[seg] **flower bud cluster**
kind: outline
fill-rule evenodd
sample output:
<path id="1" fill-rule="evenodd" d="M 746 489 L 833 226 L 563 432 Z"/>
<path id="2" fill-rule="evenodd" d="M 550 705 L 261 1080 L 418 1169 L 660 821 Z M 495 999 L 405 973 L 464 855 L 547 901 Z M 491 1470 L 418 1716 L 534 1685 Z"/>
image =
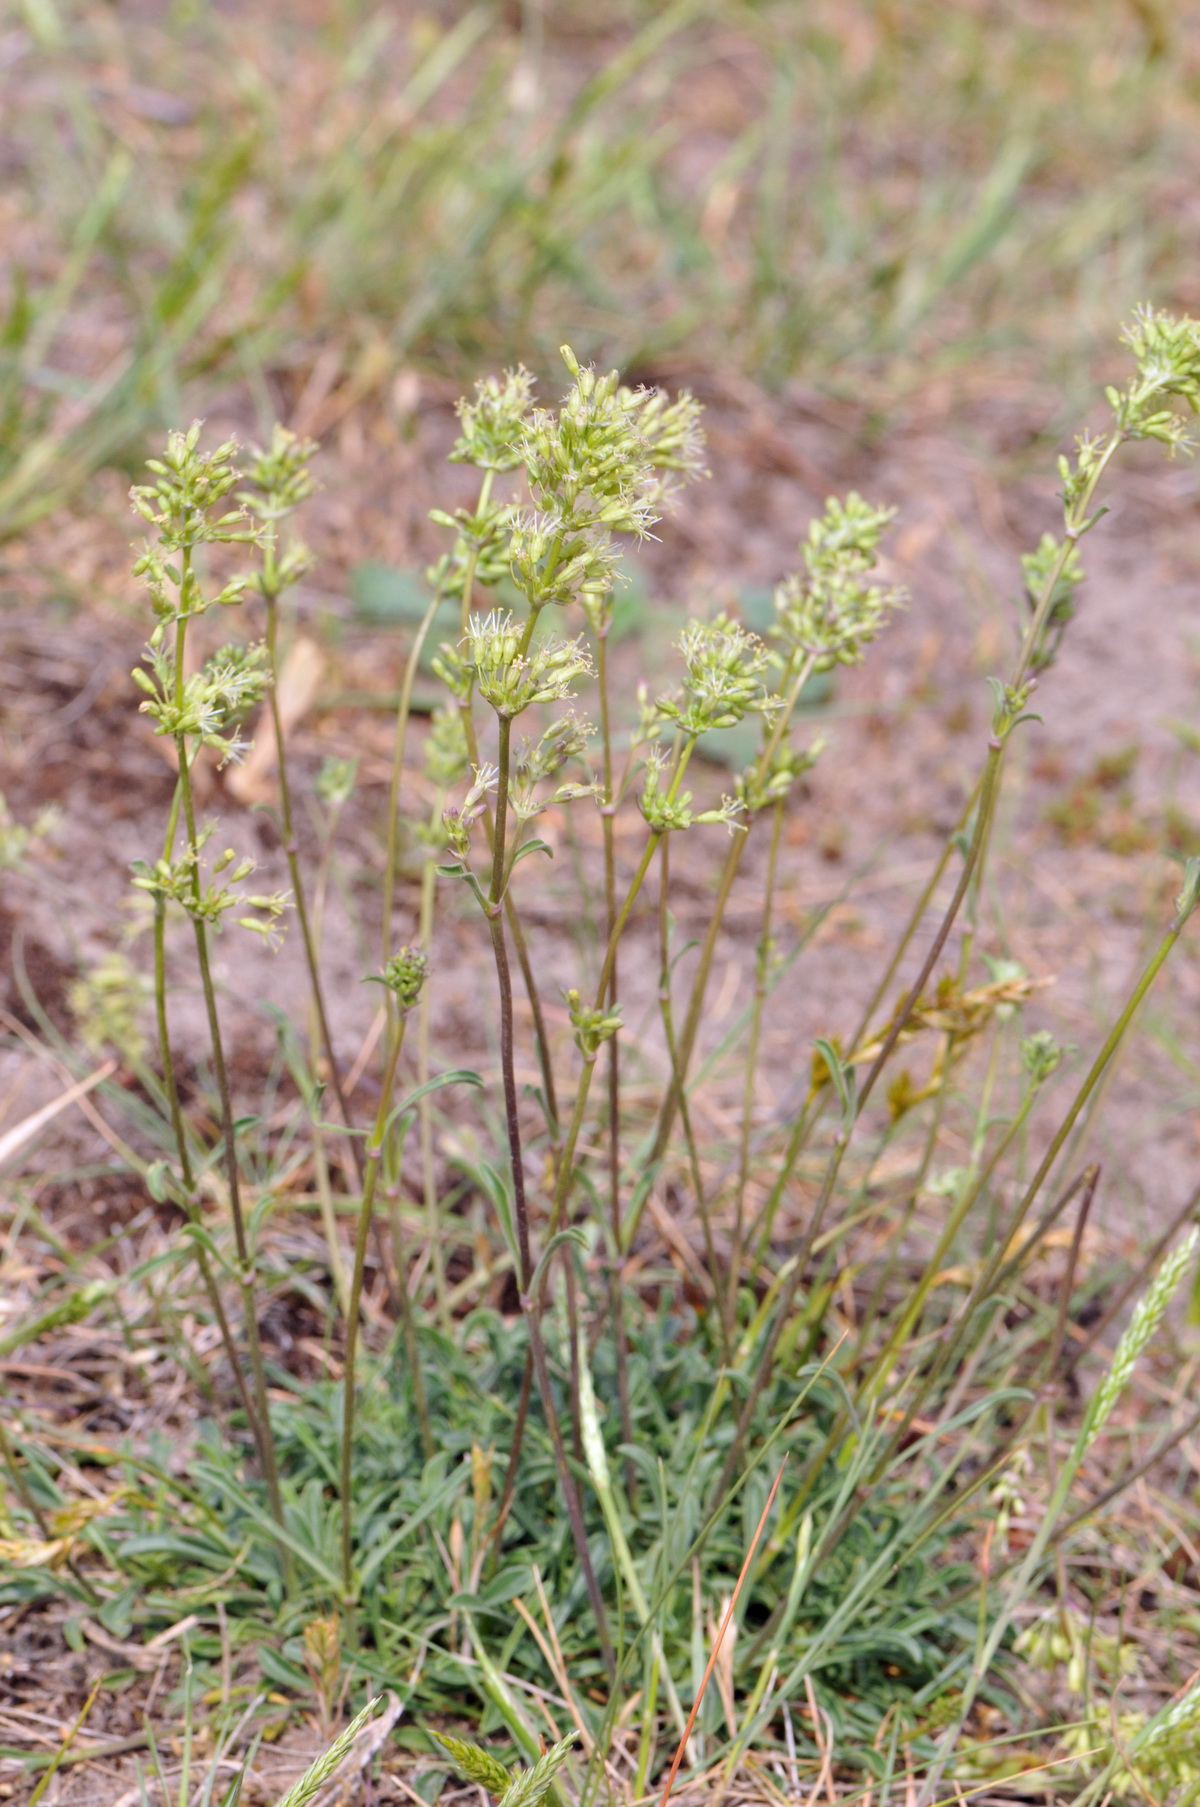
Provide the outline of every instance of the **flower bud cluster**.
<path id="1" fill-rule="evenodd" d="M 278 423 L 274 426 L 270 448 L 252 448 L 249 468 L 245 474 L 252 488 L 239 492 L 239 499 L 250 513 L 265 521 L 278 521 L 294 511 L 316 491 L 317 485 L 309 467 L 319 448 L 314 440 L 301 437 Z"/>
<path id="2" fill-rule="evenodd" d="M 513 510 L 510 504 L 488 500 L 474 510 L 459 508 L 452 515 L 440 509 L 431 510 L 429 518 L 437 524 L 453 529 L 456 534 L 455 547 L 427 571 L 427 580 L 437 593 L 449 599 L 460 600 L 465 591 L 468 569 L 472 574 L 472 582 L 492 589 L 508 575 L 511 563 L 510 545 Z"/>
<path id="3" fill-rule="evenodd" d="M 1192 414 L 1200 411 L 1200 322 L 1143 306 L 1121 335 L 1136 359 L 1136 378 L 1126 391 L 1110 390 L 1106 392 L 1120 428 L 1128 437 L 1156 439 L 1174 449 L 1192 450 L 1193 442 L 1182 419 L 1165 403 L 1177 398 L 1183 400 Z"/>
<path id="4" fill-rule="evenodd" d="M 661 788 L 669 758 L 663 749 L 651 746 L 645 758 L 645 780 L 639 802 L 641 813 L 652 831 L 659 835 L 685 830 L 696 824 L 723 824 L 732 832 L 745 826 L 739 820 L 745 806 L 736 798 L 724 794 L 719 805 L 697 813 L 692 810 L 692 792 Z"/>
<path id="5" fill-rule="evenodd" d="M 474 398 L 459 402 L 460 435 L 451 457 L 488 473 L 477 510 L 434 511 L 431 518 L 456 532 L 455 546 L 429 574 L 442 595 L 462 596 L 469 570 L 472 582 L 491 588 L 510 575 L 533 610 L 580 601 L 594 627 L 601 628 L 619 560 L 613 534 L 648 535 L 668 494 L 677 483 L 702 474 L 703 436 L 699 427 L 700 407 L 689 394 L 672 401 L 662 392 L 621 387 L 616 371 L 603 376 L 582 366 L 568 346 L 561 353 L 574 382 L 558 409 L 533 408 L 533 380 L 523 368 L 477 383 Z M 495 502 L 490 495 L 491 476 L 523 467 L 533 508 Z"/>
<path id="6" fill-rule="evenodd" d="M 733 726 L 749 713 L 769 714 L 777 705 L 761 677 L 769 659 L 765 644 L 723 613 L 710 623 L 690 621 L 680 635 L 679 648 L 686 668 L 681 695 L 660 697 L 657 707 L 663 717 L 676 723 L 684 734 L 694 738 L 705 732 Z"/>
<path id="7" fill-rule="evenodd" d="M 591 725 L 569 713 L 548 727 L 538 739 L 524 741 L 513 762 L 513 785 L 510 795 L 510 805 L 519 820 L 531 819 L 549 807 L 595 794 L 595 784 L 578 782 L 561 784 L 550 794 L 537 795 L 537 787 L 556 779 L 570 760 L 582 760 L 593 736 Z"/>
<path id="8" fill-rule="evenodd" d="M 231 606 L 241 603 L 255 579 L 247 573 L 234 576 L 216 593 L 207 595 L 203 592 L 196 571 L 191 565 L 183 566 L 170 562 L 159 547 L 146 544 L 133 566 L 133 574 L 141 579 L 150 596 L 157 623 L 150 638 L 152 646 L 162 643 L 167 627 L 177 622 L 202 614 L 214 605 Z"/>
<path id="9" fill-rule="evenodd" d="M 612 589 L 620 552 L 603 527 L 591 522 L 580 528 L 565 511 L 514 511 L 510 519 L 509 566 L 513 580 L 536 609 L 552 604 L 564 607 L 579 599 L 591 617 Z"/>
<path id="10" fill-rule="evenodd" d="M 1039 1030 L 1023 1040 L 1020 1049 L 1022 1064 L 1034 1087 L 1044 1083 L 1059 1066 L 1063 1057 L 1063 1048 L 1047 1030 Z"/>
<path id="11" fill-rule="evenodd" d="M 260 642 L 244 646 L 231 644 L 220 649 L 178 688 L 173 658 L 151 646 L 146 656 L 150 670 L 136 668 L 131 675 L 146 697 L 139 709 L 157 722 L 157 735 L 186 736 L 221 752 L 221 764 L 240 758 L 246 747 L 236 731 L 249 710 L 259 701 L 271 682 L 266 647 Z"/>
<path id="12" fill-rule="evenodd" d="M 428 955 L 418 945 L 404 944 L 386 962 L 382 973 L 371 976 L 372 982 L 383 984 L 396 999 L 400 1012 L 405 1013 L 413 1008 L 418 1001 L 432 967 Z"/>
<path id="13" fill-rule="evenodd" d="M 574 1032 L 574 1040 L 587 1061 L 594 1060 L 602 1043 L 617 1034 L 623 1026 L 620 1005 L 608 1010 L 585 1005 L 577 989 L 569 989 L 564 994 Z"/>
<path id="14" fill-rule="evenodd" d="M 577 527 L 596 526 L 642 534 L 653 524 L 654 515 L 645 493 L 654 471 L 647 444 L 638 431 L 636 413 L 624 404 L 616 370 L 602 376 L 582 366 L 568 346 L 560 352 L 574 380 L 557 411 L 534 409 L 525 426 L 523 453 L 527 479 L 536 503 L 548 511 L 558 511 Z"/>
<path id="15" fill-rule="evenodd" d="M 474 400 L 460 399 L 457 408 L 461 432 L 450 455 L 451 461 L 469 463 L 481 470 L 503 473 L 517 468 L 523 462 L 523 437 L 526 417 L 533 398 L 534 379 L 522 365 L 507 371 L 502 378 L 488 377 L 476 383 Z"/>
<path id="16" fill-rule="evenodd" d="M 328 754 L 322 761 L 314 783 L 314 788 L 317 798 L 327 810 L 336 815 L 345 807 L 354 789 L 359 767 L 359 759 L 352 757 L 344 758 Z"/>
<path id="17" fill-rule="evenodd" d="M 471 832 L 475 824 L 486 812 L 488 795 L 496 790 L 499 773 L 496 765 L 485 763 L 472 768 L 474 781 L 461 804 L 448 806 L 442 814 L 447 843 L 460 859 L 465 859 L 469 848 Z"/>
<path id="18" fill-rule="evenodd" d="M 236 917 L 239 926 L 258 934 L 274 948 L 281 942 L 277 923 L 290 902 L 290 893 L 243 894 L 235 890 L 255 869 L 255 862 L 247 857 L 239 860 L 234 850 L 227 847 L 212 864 L 210 881 L 197 883 L 200 852 L 214 830 L 210 823 L 201 833 L 199 840 L 173 859 L 161 858 L 152 864 L 140 859 L 132 862 L 133 886 L 151 896 L 157 904 L 176 903 L 193 919 L 219 929 L 224 915 L 236 908 L 255 910 L 259 915 Z"/>
<path id="19" fill-rule="evenodd" d="M 567 700 L 572 694 L 571 683 L 592 671 L 591 661 L 581 638 L 568 640 L 552 635 L 530 650 L 522 650 L 527 637 L 510 612 L 495 610 L 485 615 L 471 615 L 462 642 L 461 666 L 500 719 L 512 720 L 532 705 Z"/>
<path id="20" fill-rule="evenodd" d="M 862 662 L 864 646 L 874 639 L 906 596 L 900 587 L 873 585 L 864 580 L 877 562 L 879 540 L 894 516 L 894 509 L 874 507 L 852 491 L 843 502 L 830 497 L 822 516 L 813 522 L 801 547 L 806 572 L 786 578 L 775 593 L 776 624 L 772 634 L 801 658 L 812 659 L 816 671 Z"/>
<path id="21" fill-rule="evenodd" d="M 238 450 L 237 441 L 229 440 L 207 454 L 198 450 L 202 422 L 196 421 L 186 433 L 171 431 L 163 458 L 146 461 L 155 478 L 154 484 L 134 486 L 129 493 L 135 511 L 158 530 L 158 544 L 169 553 L 187 550 L 206 542 L 246 542 L 258 539 L 260 531 L 250 523 L 244 505 L 218 515 L 214 512 L 242 477 L 233 461 Z"/>
<path id="22" fill-rule="evenodd" d="M 807 749 L 799 749 L 784 741 L 776 748 L 764 771 L 757 761 L 738 775 L 735 784 L 737 798 L 748 813 L 754 814 L 786 797 L 798 781 L 814 767 L 826 743 L 819 736 Z"/>
<path id="23" fill-rule="evenodd" d="M 699 421 L 704 407 L 686 390 L 672 401 L 662 389 L 632 389 L 623 386 L 618 392 L 618 402 L 636 423 L 648 460 L 659 477 L 658 496 L 668 494 L 675 480 L 692 481 L 708 475 L 704 461 L 705 437 Z"/>

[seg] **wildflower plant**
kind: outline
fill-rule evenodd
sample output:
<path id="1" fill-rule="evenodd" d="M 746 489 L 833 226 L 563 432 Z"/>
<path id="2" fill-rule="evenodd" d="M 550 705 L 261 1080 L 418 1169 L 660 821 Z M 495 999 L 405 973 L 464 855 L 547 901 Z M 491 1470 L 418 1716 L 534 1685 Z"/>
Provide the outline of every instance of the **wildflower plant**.
<path id="1" fill-rule="evenodd" d="M 766 1114 L 760 1074 L 769 1000 L 799 996 L 778 902 L 789 827 L 823 743 L 800 729 L 801 697 L 814 674 L 864 663 L 906 599 L 879 568 L 894 511 L 854 494 L 828 501 L 805 531 L 761 638 L 733 614 L 696 612 L 674 640 L 671 675 L 614 668 L 614 603 L 625 547 L 651 533 L 683 485 L 706 475 L 699 406 L 592 370 L 566 351 L 564 392 L 545 402 L 525 369 L 485 379 L 461 406 L 453 459 L 479 478 L 468 504 L 433 514 L 445 539 L 397 696 L 377 924 L 362 991 L 376 1017 L 360 1062 L 370 1119 L 360 1124 L 329 1031 L 320 944 L 334 840 L 357 781 L 354 760 L 326 760 L 314 784 L 319 856 L 310 870 L 277 691 L 289 605 L 312 562 L 291 524 L 315 490 L 313 446 L 281 429 L 250 455 L 175 433 L 133 500 L 151 532 L 136 561 L 151 606 L 139 706 L 173 750 L 177 776 L 161 842 L 133 874 L 152 911 L 157 1073 L 137 1043 L 136 987 L 114 961 L 76 989 L 81 1036 L 119 1048 L 171 1126 L 172 1156 L 145 1168 L 154 1195 L 179 1207 L 256 1461 L 234 1484 L 211 1450 L 197 1464 L 189 1601 L 212 1583 L 272 1591 L 283 1664 L 305 1665 L 332 1721 L 337 1690 L 361 1674 L 442 1718 L 461 1711 L 468 1683 L 519 1750 L 520 1767 L 451 1732 L 435 1735 L 457 1770 L 509 1807 L 589 1799 L 622 1772 L 639 1800 L 659 1772 L 733 1773 L 755 1741 L 795 1736 L 788 1703 L 807 1704 L 806 1760 L 880 1776 L 887 1739 L 915 1752 L 930 1800 L 974 1703 L 1015 1657 L 1063 1669 L 1090 1716 L 1092 1672 L 1121 1673 L 1123 1656 L 1038 1593 L 1072 1493 L 1195 1257 L 1198 1231 L 1167 1237 L 1146 1271 L 1141 1300 L 1060 1461 L 1053 1422 L 1075 1266 L 1050 1329 L 1005 1357 L 998 1309 L 1072 1206 L 1076 1263 L 1098 1173 L 1067 1164 L 1133 1021 L 1197 907 L 1200 864 L 1189 862 L 1169 920 L 1098 1047 L 1078 1055 L 1028 1020 L 1047 978 L 982 949 L 992 837 L 1010 750 L 1086 602 L 1080 544 L 1102 516 L 1101 484 L 1127 442 L 1187 450 L 1185 410 L 1200 404 L 1200 327 L 1147 311 L 1128 329 L 1133 375 L 1110 395 L 1108 433 L 1082 437 L 1060 468 L 1064 523 L 1024 557 L 1009 666 L 997 677 L 978 772 L 926 887 L 883 961 L 858 1024 L 831 1023 L 795 1054 L 788 1095 Z M 300 1104 L 287 1132 L 264 1110 L 253 1168 L 230 1082 L 211 943 L 239 923 L 271 944 L 294 916 L 309 973 L 309 1055 L 286 1033 Z M 259 1347 L 266 1225 L 279 1193 L 284 1135 L 329 1246 L 329 1379 L 282 1394 Z M 288 894 L 260 892 L 235 834 L 198 819 L 195 762 L 237 760 L 260 721 L 274 737 Z M 476 934 L 494 1003 L 498 1083 L 438 1063 L 433 1008 L 444 975 L 442 909 L 455 903 L 456 946 Z M 141 1577 L 159 1534 L 139 1481 L 89 1528 L 21 1503 L 14 1547 L 41 1552 L 61 1587 L 92 1548 Z M 184 1110 L 174 1050 L 165 925 L 185 919 L 208 1023 L 218 1128 Z M 1157 1715 L 1130 1719 L 1094 1774 L 1189 1781 L 1194 1690 Z M 701 1065 L 700 1045 L 721 938 L 752 847 L 754 955 L 734 1026 Z M 581 932 L 569 972 L 544 956 L 531 893 L 580 854 L 592 821 L 599 883 L 579 863 Z M 680 840 L 713 865 L 699 945 L 680 946 L 672 909 Z M 412 770 L 414 672 L 441 607 L 458 617 L 431 660 L 442 689 Z M 700 773 L 700 755 L 748 723 L 756 737 L 722 797 Z M 254 632 L 195 663 L 191 623 L 240 605 Z M 525 1695 L 565 1706 L 578 1736 L 546 1743 Z M 316 1794 L 367 1723 L 361 1716 L 293 1795 Z M 483 1107 L 438 1131 L 445 1087 L 470 1087 Z M 733 1050 L 744 1068 L 710 1117 L 705 1090 Z M 648 1218 L 680 1267 L 645 1278 Z M 311 1302 L 322 1298 L 318 1263 L 297 1276 L 273 1255 Z M 987 1540 L 974 1568 L 954 1555 L 983 1524 Z M 411 884 L 398 859 L 404 829 L 420 854 Z"/>

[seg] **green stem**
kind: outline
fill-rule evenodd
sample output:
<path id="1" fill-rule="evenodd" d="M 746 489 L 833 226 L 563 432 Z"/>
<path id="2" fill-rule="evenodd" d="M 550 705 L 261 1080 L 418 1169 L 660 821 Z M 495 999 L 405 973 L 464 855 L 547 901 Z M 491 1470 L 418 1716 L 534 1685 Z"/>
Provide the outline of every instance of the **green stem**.
<path id="1" fill-rule="evenodd" d="M 702 1225 L 706 1262 L 712 1286 L 720 1335 L 723 1365 L 728 1366 L 731 1358 L 731 1333 L 728 1312 L 728 1289 L 723 1286 L 713 1238 L 711 1222 L 685 1088 L 679 1085 L 680 1112 L 693 1190 Z M 678 1053 L 672 1015 L 671 985 L 669 897 L 669 836 L 661 844 L 659 913 L 660 965 L 659 1002 L 671 1071 L 679 1083 Z"/>
<path id="2" fill-rule="evenodd" d="M 679 1040 L 680 1080 L 673 1079 L 662 1104 L 647 1165 L 653 1168 L 665 1152 L 693 1055 L 717 946 L 732 889 L 749 839 L 749 831 L 733 837 L 722 869 Z M 770 764 L 789 727 L 805 683 L 812 674 L 816 661 L 814 655 L 807 655 L 790 675 L 785 673 L 783 703 L 759 753 L 754 771 L 760 781 L 769 770 Z"/>
<path id="3" fill-rule="evenodd" d="M 399 860 L 400 795 L 408 724 L 413 690 L 423 647 L 442 599 L 440 592 L 435 591 L 422 617 L 405 663 L 394 728 L 392 760 L 388 796 L 387 836 L 381 919 L 381 961 L 385 963 L 390 954 Z"/>
<path id="4" fill-rule="evenodd" d="M 353 1123 L 335 1055 L 321 981 L 319 962 L 308 908 L 295 831 L 286 743 L 279 702 L 279 674 L 277 654 L 278 608 L 276 596 L 268 591 L 266 595 L 266 640 L 271 676 L 269 695 L 278 771 L 281 827 L 296 916 L 300 927 L 313 1005 L 332 1086 L 342 1120 L 349 1129 Z M 357 1179 L 357 1161 L 353 1137 L 345 1137 L 346 1149 Z"/>
<path id="5" fill-rule="evenodd" d="M 534 1372 L 550 1436 L 560 1482 L 605 1664 L 611 1676 L 616 1668 L 603 1600 L 588 1545 L 580 1494 L 566 1452 L 559 1415 L 553 1393 L 541 1324 L 541 1289 L 532 1289 L 533 1267 L 515 1072 L 512 991 L 505 936 L 502 893 L 504 883 L 511 739 L 511 720 L 500 718 L 498 769 L 491 883 L 485 912 L 492 940 L 500 1007 L 500 1053 L 520 1269 L 521 1305 L 528 1332 Z M 516 1467 L 510 1456 L 510 1472 Z"/>
<path id="6" fill-rule="evenodd" d="M 634 1443 L 623 1281 L 621 1179 L 621 1114 L 619 1034 L 607 1038 L 607 1134 L 609 1221 L 612 1252 L 609 1280 L 609 1305 L 612 1320 L 618 1397 L 623 1440 L 628 1447 Z M 603 765 L 602 825 L 606 921 L 605 934 L 611 939 L 617 912 L 614 818 L 616 808 L 608 653 L 608 640 L 612 611 L 608 611 L 598 626 L 596 640 Z M 613 1011 L 619 1003 L 618 957 L 614 955 L 610 985 L 603 1005 Z M 637 1469 L 631 1458 L 625 1464 L 626 1491 L 632 1510 L 637 1504 Z"/>
<path id="7" fill-rule="evenodd" d="M 238 1258 L 238 1279 L 255 1406 L 258 1451 L 273 1517 L 282 1526 L 284 1518 L 264 1366 L 259 1337 L 253 1268 L 242 1207 L 232 1101 L 210 961 L 206 925 L 197 911 L 191 917 L 219 1096 L 224 1146 L 223 1155 Z M 188 846 L 193 856 L 191 885 L 196 905 L 200 900 L 199 850 L 187 736 L 182 731 L 174 736 L 179 768 L 178 779 Z M 187 617 L 177 622 L 175 657 L 176 699 L 182 702 Z M 286 1579 L 290 1589 L 294 1567 L 290 1551 L 281 1542 L 280 1553 Z M 185 549 L 183 562 L 185 578 L 191 553 Z"/>
<path id="8" fill-rule="evenodd" d="M 994 740 L 989 748 L 974 832 L 956 889 L 917 978 L 903 1002 L 858 1094 L 853 1119 L 842 1126 L 828 1158 L 818 1200 L 781 1294 L 774 1317 L 756 1364 L 716 1491 L 718 1497 L 726 1491 L 736 1471 L 758 1400 L 770 1377 L 779 1338 L 790 1317 L 794 1300 L 805 1274 L 808 1258 L 823 1222 L 854 1127 L 875 1084 L 911 1015 L 938 961 L 965 898 L 989 833 L 1003 744 Z M 771 1197 L 780 1197 L 791 1176 L 790 1164 L 785 1163 Z"/>
<path id="9" fill-rule="evenodd" d="M 422 1179 L 422 1196 L 430 1245 L 436 1307 L 443 1330 L 449 1334 L 452 1325 L 446 1299 L 446 1278 L 443 1227 L 434 1158 L 432 1097 L 426 1093 L 418 1101 L 419 1142 Z M 433 859 L 427 859 L 422 870 L 418 939 L 419 945 L 428 952 L 432 940 L 437 874 Z M 418 1006 L 418 1085 L 423 1087 L 429 1081 L 431 1070 L 431 992 L 427 984 L 422 990 Z M 431 828 L 437 828 L 445 805 L 445 789 L 438 791 L 431 814 Z"/>
<path id="10" fill-rule="evenodd" d="M 729 1280 L 730 1302 L 728 1309 L 730 1324 L 736 1322 L 737 1300 L 745 1235 L 745 1202 L 749 1176 L 753 1119 L 762 1024 L 772 952 L 772 914 L 784 815 L 784 799 L 780 798 L 773 806 L 772 824 L 756 958 L 754 993 L 745 1059 L 738 1169 Z"/>
<path id="11" fill-rule="evenodd" d="M 341 1534 L 343 1602 L 348 1612 L 353 1608 L 355 1597 L 352 1527 L 353 1438 L 355 1407 L 355 1370 L 367 1247 L 371 1227 L 375 1195 L 399 1057 L 404 1037 L 405 1017 L 389 1010 L 389 1041 L 379 1103 L 365 1162 L 346 1325 L 345 1366 L 343 1380 L 343 1419 L 340 1458 Z"/>
<path id="12" fill-rule="evenodd" d="M 180 1164 L 185 1209 L 191 1223 L 199 1227 L 203 1221 L 195 1194 L 195 1179 L 175 1073 L 168 1017 L 165 954 L 165 901 L 160 895 L 154 899 L 153 958 L 155 1015 L 164 1085 Z M 214 1274 L 205 1250 L 197 1243 L 196 1250 L 199 1272 L 217 1323 L 225 1355 L 247 1419 L 247 1423 L 261 1462 L 262 1435 L 243 1371 L 243 1367 Z M 163 861 L 170 861 L 177 831 L 182 785 L 177 781 L 164 840 Z"/>

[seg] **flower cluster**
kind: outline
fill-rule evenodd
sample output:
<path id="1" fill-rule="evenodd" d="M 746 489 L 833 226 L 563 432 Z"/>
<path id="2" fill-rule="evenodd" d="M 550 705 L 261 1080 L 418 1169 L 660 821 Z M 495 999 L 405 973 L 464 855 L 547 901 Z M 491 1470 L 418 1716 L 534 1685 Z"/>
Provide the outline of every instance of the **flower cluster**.
<path id="1" fill-rule="evenodd" d="M 395 998 L 401 1012 L 406 1013 L 416 1005 L 430 973 L 429 957 L 420 946 L 404 944 L 389 957 L 381 973 L 370 976 L 371 982 L 382 984 Z"/>
<path id="2" fill-rule="evenodd" d="M 255 862 L 249 857 L 239 859 L 234 849 L 226 848 L 211 865 L 208 883 L 199 879 L 200 852 L 214 831 L 214 824 L 209 824 L 201 832 L 196 845 L 190 845 L 173 859 L 161 858 L 151 864 L 141 859 L 132 862 L 133 884 L 161 905 L 176 903 L 195 921 L 219 928 L 225 915 L 236 908 L 258 911 L 257 915 L 236 917 L 238 925 L 261 936 L 273 949 L 279 945 L 279 921 L 289 902 L 291 893 L 245 894 L 235 890 L 255 869 Z"/>
<path id="3" fill-rule="evenodd" d="M 785 798 L 800 779 L 814 767 L 825 746 L 824 738 L 818 737 L 805 749 L 796 748 L 786 741 L 781 742 L 765 761 L 757 761 L 739 774 L 735 782 L 736 795 L 746 811 L 752 815 Z"/>
<path id="4" fill-rule="evenodd" d="M 233 644 L 223 647 L 179 686 L 174 661 L 164 652 L 151 646 L 146 656 L 150 669 L 136 668 L 131 675 L 146 697 L 139 709 L 157 722 L 157 735 L 184 736 L 221 752 L 221 764 L 238 759 L 247 748 L 237 733 L 249 710 L 260 700 L 271 681 L 266 649 L 262 642 L 244 646 Z"/>
<path id="5" fill-rule="evenodd" d="M 649 827 L 657 836 L 684 830 L 696 824 L 723 824 L 731 831 L 745 827 L 739 820 L 744 805 L 736 798 L 724 794 L 719 805 L 697 813 L 692 812 L 692 793 L 670 785 L 663 789 L 663 781 L 668 765 L 668 757 L 662 748 L 650 747 L 645 758 L 645 779 L 638 805 Z"/>
<path id="6" fill-rule="evenodd" d="M 659 698 L 658 709 L 663 718 L 674 722 L 691 739 L 711 730 L 732 727 L 749 713 L 769 714 L 777 704 L 761 678 L 768 661 L 768 651 L 760 640 L 722 613 L 712 622 L 689 621 L 678 641 L 685 668 L 681 694 Z"/>
<path id="7" fill-rule="evenodd" d="M 256 541 L 260 532 L 250 523 L 244 504 L 218 515 L 214 512 L 242 478 L 234 462 L 238 449 L 236 440 L 225 441 L 209 454 L 198 451 L 203 422 L 195 421 L 186 433 L 171 431 L 163 458 L 148 460 L 146 468 L 156 476 L 154 484 L 134 486 L 129 494 L 135 511 L 156 528 L 159 546 L 168 554 L 189 550 L 202 543 Z"/>
<path id="8" fill-rule="evenodd" d="M 474 781 L 468 790 L 461 804 L 448 806 L 443 813 L 443 824 L 447 840 L 454 853 L 461 859 L 465 859 L 469 848 L 471 832 L 475 824 L 484 814 L 488 806 L 488 797 L 496 788 L 499 774 L 496 766 L 486 763 L 472 768 Z"/>
<path id="9" fill-rule="evenodd" d="M 468 462 L 480 470 L 501 473 L 515 470 L 523 461 L 523 439 L 526 417 L 531 406 L 535 384 L 532 376 L 522 365 L 507 371 L 502 378 L 488 377 L 476 383 L 474 400 L 460 399 L 457 408 L 461 431 L 450 456 L 452 462 Z"/>
<path id="10" fill-rule="evenodd" d="M 571 696 L 571 683 L 593 670 L 583 640 L 551 636 L 529 649 L 529 635 L 508 611 L 494 610 L 485 615 L 471 615 L 461 644 L 461 667 L 501 719 L 511 720 L 533 705 L 564 700 Z"/>
<path id="11" fill-rule="evenodd" d="M 617 1034 L 623 1025 L 620 1005 L 610 1010 L 583 1004 L 579 991 L 571 988 L 564 993 L 576 1044 L 587 1061 L 594 1061 L 602 1043 Z"/>
<path id="12" fill-rule="evenodd" d="M 810 660 L 815 671 L 829 670 L 836 664 L 861 663 L 864 646 L 874 639 L 906 596 L 899 587 L 870 584 L 865 578 L 877 563 L 879 540 L 894 516 L 894 509 L 874 507 L 852 491 L 843 502 L 830 497 L 822 515 L 812 522 L 801 548 L 805 573 L 788 577 L 776 590 L 774 637 L 782 641 L 796 658 Z"/>
<path id="13" fill-rule="evenodd" d="M 592 783 L 560 783 L 552 792 L 537 794 L 537 787 L 555 781 L 569 761 L 583 759 L 592 737 L 591 725 L 569 713 L 550 725 L 537 740 L 527 740 L 519 749 L 513 763 L 513 781 L 509 803 L 519 820 L 531 819 L 547 808 L 593 794 L 596 788 Z"/>

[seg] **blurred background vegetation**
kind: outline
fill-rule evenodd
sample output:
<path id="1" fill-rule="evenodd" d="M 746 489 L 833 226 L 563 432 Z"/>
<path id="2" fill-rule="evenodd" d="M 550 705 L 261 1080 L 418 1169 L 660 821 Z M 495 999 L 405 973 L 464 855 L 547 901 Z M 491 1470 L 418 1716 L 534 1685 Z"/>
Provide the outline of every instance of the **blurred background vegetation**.
<path id="1" fill-rule="evenodd" d="M 1139 300 L 1200 309 L 1200 8 L 1186 0 L 656 0 L 392 0 L 264 0 L 219 6 L 195 0 L 11 0 L 0 42 L 0 535 L 7 537 L 75 495 L 99 466 L 132 464 L 152 436 L 238 385 L 264 422 L 302 410 L 326 427 L 365 401 L 402 414 L 414 371 L 466 383 L 482 369 L 520 358 L 543 369 L 564 337 L 584 355 L 669 377 L 702 365 L 731 382 L 866 396 L 879 421 L 932 397 L 1007 396 L 1024 383 L 1054 387 L 1053 418 L 1022 430 L 1058 435 L 1112 344 L 1113 320 Z"/>

